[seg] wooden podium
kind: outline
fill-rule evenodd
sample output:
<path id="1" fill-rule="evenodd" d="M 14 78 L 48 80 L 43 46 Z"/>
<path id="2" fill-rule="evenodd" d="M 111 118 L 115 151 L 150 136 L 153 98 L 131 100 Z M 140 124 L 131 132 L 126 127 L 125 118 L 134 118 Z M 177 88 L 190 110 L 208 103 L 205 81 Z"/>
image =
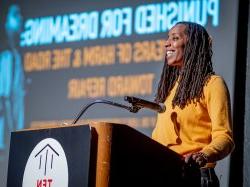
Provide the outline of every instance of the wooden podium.
<path id="1" fill-rule="evenodd" d="M 12 133 L 10 146 L 7 187 L 19 186 L 27 187 L 31 186 L 40 187 L 105 187 L 155 187 L 182 186 L 182 170 L 183 162 L 179 155 L 153 140 L 132 128 L 126 125 L 107 123 L 102 122 L 100 123 L 93 123 L 89 125 L 71 125 L 41 129 L 29 129 Z"/>

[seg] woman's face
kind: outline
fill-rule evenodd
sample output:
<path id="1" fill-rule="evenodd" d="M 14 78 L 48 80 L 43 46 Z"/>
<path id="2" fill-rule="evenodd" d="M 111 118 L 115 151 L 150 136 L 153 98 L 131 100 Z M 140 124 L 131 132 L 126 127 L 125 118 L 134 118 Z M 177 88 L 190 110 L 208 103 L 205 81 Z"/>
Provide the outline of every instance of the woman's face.
<path id="1" fill-rule="evenodd" d="M 176 25 L 169 31 L 165 46 L 166 50 L 166 54 L 167 62 L 169 66 L 177 66 L 182 67 L 183 63 L 184 49 L 187 42 L 187 36 L 185 33 L 186 26 L 183 24 L 179 24 L 177 25 Z"/>

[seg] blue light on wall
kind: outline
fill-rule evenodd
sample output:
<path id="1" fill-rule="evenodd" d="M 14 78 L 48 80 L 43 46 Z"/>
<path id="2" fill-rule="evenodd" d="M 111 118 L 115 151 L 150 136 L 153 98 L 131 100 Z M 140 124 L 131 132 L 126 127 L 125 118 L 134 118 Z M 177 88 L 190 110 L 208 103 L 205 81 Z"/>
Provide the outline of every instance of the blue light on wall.
<path id="1" fill-rule="evenodd" d="M 19 42 L 15 40 L 20 34 L 22 26 L 22 16 L 18 5 L 13 4 L 9 7 L 6 19 L 5 27 L 7 38 L 8 47 L 2 51 L 0 51 L 0 150 L 6 149 L 6 142 L 10 136 L 10 132 L 24 127 L 24 97 L 25 93 L 24 88 L 24 75 L 22 63 L 21 56 L 17 48 Z"/>

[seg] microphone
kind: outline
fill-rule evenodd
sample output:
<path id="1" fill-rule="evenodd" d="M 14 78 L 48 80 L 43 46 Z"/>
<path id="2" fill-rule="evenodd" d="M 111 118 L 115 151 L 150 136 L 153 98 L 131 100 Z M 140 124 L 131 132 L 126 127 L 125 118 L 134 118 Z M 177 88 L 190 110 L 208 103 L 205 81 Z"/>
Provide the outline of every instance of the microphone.
<path id="1" fill-rule="evenodd" d="M 161 113 L 165 112 L 166 108 L 164 104 L 160 103 L 160 104 L 153 102 L 141 99 L 136 97 L 126 96 L 125 95 L 124 100 L 127 101 L 132 104 L 132 106 L 140 108 L 147 108 L 155 111 L 159 113 Z"/>
<path id="2" fill-rule="evenodd" d="M 141 108 L 132 106 L 133 107 L 129 106 L 128 106 L 118 103 L 107 100 L 95 100 L 95 101 L 90 103 L 83 108 L 82 109 L 75 118 L 73 122 L 72 121 L 72 125 L 76 124 L 77 122 L 80 118 L 87 110 L 89 107 L 95 104 L 100 103 L 111 105 L 113 106 L 122 108 L 128 110 L 133 113 L 137 113 Z"/>

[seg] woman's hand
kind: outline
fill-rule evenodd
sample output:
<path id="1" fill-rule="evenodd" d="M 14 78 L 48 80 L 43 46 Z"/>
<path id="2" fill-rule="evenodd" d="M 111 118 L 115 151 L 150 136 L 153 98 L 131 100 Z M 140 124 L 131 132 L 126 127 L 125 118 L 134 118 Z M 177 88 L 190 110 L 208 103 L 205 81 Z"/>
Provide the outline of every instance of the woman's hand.
<path id="1" fill-rule="evenodd" d="M 191 165 L 198 165 L 199 167 L 203 167 L 207 162 L 208 164 L 208 156 L 205 154 L 201 152 L 197 152 L 195 153 L 191 153 L 184 156 L 185 162 L 186 164 Z"/>

